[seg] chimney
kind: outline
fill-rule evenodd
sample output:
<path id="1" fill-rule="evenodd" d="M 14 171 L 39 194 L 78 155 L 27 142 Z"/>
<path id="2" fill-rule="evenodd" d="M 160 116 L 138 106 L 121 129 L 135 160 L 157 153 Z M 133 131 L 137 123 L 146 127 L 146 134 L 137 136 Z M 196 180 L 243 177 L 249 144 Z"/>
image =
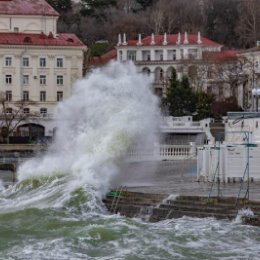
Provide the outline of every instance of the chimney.
<path id="1" fill-rule="evenodd" d="M 178 38 L 176 43 L 177 45 L 181 44 L 181 33 L 179 32 L 178 34 Z"/>
<path id="2" fill-rule="evenodd" d="M 154 33 L 152 33 L 151 36 L 151 40 L 150 45 L 155 45 L 155 40 Z"/>
<path id="3" fill-rule="evenodd" d="M 123 41 L 122 45 L 127 45 L 126 37 L 126 33 L 124 33 L 123 36 Z"/>
<path id="4" fill-rule="evenodd" d="M 123 43 L 122 42 L 121 34 L 118 34 L 118 41 L 117 46 L 119 46 Z"/>
<path id="5" fill-rule="evenodd" d="M 168 41 L 167 43 L 167 35 L 168 34 L 164 33 L 163 44 L 163 45 L 167 45 Z"/>
<path id="6" fill-rule="evenodd" d="M 201 35 L 200 32 L 198 32 L 197 41 L 198 44 L 201 44 L 202 43 L 201 39 Z"/>
<path id="7" fill-rule="evenodd" d="M 187 31 L 186 33 L 185 31 L 184 40 L 184 44 L 189 44 L 188 37 Z"/>
<path id="8" fill-rule="evenodd" d="M 139 45 L 139 46 L 143 44 L 142 41 L 141 34 L 138 34 L 138 40 L 137 45 Z"/>

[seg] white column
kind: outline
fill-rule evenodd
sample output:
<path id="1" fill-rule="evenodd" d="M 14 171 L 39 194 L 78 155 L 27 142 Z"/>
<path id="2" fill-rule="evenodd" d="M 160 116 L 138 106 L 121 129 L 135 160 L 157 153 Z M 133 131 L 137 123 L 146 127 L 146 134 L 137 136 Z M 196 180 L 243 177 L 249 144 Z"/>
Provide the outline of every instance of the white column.
<path id="1" fill-rule="evenodd" d="M 127 50 L 126 49 L 122 49 L 122 60 L 125 61 L 127 60 Z"/>
<path id="2" fill-rule="evenodd" d="M 154 61 L 155 59 L 155 50 L 153 49 L 152 48 L 150 53 L 151 57 L 151 61 Z"/>
<path id="3" fill-rule="evenodd" d="M 142 52 L 139 48 L 137 51 L 136 49 L 136 61 L 141 61 L 142 59 Z"/>
<path id="4" fill-rule="evenodd" d="M 163 51 L 163 60 L 166 61 L 168 59 L 167 54 L 167 49 L 164 48 Z"/>

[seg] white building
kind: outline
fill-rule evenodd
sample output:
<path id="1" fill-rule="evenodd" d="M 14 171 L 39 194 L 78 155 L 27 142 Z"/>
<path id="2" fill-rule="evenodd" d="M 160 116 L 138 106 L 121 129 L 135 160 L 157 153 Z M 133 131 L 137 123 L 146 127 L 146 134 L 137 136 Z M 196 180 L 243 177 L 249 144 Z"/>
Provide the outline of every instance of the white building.
<path id="1" fill-rule="evenodd" d="M 155 93 L 161 96 L 166 94 L 166 91 L 173 68 L 176 70 L 178 78 L 180 78 L 185 74 L 189 76 L 194 87 L 201 90 L 214 94 L 222 101 L 233 94 L 230 88 L 225 80 L 217 69 L 232 65 L 236 60 L 237 51 L 223 50 L 223 45 L 220 44 L 201 36 L 199 31 L 197 35 L 185 33 L 181 33 L 169 35 L 153 35 L 142 39 L 140 34 L 137 40 L 126 40 L 126 34 L 118 35 L 117 54 L 117 59 L 123 61 L 132 60 L 137 66 L 139 71 L 153 74 L 154 78 L 154 85 Z"/>
<path id="2" fill-rule="evenodd" d="M 260 119 L 260 113 L 256 112 L 229 112 L 227 117 L 225 120 L 225 141 L 221 143 L 209 144 L 198 148 L 197 157 L 197 174 L 198 180 L 211 181 L 217 182 L 219 178 L 220 182 L 237 182 L 250 180 L 251 181 L 259 181 L 260 179 L 259 169 L 260 163 Z"/>
<path id="3" fill-rule="evenodd" d="M 0 92 L 5 95 L 8 103 L 7 113 L 12 114 L 16 103 L 21 100 L 25 102 L 32 101 L 30 106 L 23 107 L 23 113 L 35 115 L 39 114 L 46 118 L 51 115 L 55 106 L 58 102 L 71 95 L 73 82 L 82 77 L 83 59 L 83 53 L 87 48 L 74 34 L 58 33 L 56 27 L 59 14 L 44 0 L 0 0 L 0 7 Z M 37 119 L 34 123 L 44 130 L 44 136 L 52 135 L 52 127 L 48 124 L 46 119 L 41 120 Z M 32 116 L 30 122 L 21 122 L 22 125 L 26 123 L 26 127 L 20 129 L 19 134 L 27 134 L 28 130 L 28 124 L 33 122 Z"/>
<path id="4" fill-rule="evenodd" d="M 243 51 L 240 54 L 241 58 L 245 58 L 244 63 L 244 71 L 245 75 L 247 78 L 247 80 L 243 86 L 243 93 L 244 93 L 243 97 L 244 97 L 243 101 L 245 105 L 243 105 L 252 111 L 259 111 L 259 107 L 260 105 L 259 101 L 260 93 L 260 42 L 258 41 L 256 47 Z"/>

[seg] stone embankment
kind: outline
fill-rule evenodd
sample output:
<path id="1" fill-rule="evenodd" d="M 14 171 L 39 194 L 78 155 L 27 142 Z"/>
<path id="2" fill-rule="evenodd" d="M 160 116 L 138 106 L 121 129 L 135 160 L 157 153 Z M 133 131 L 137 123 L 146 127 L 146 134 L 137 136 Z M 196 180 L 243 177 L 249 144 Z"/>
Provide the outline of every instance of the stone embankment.
<path id="1" fill-rule="evenodd" d="M 213 217 L 217 219 L 227 219 L 231 220 L 236 218 L 240 214 L 244 223 L 260 226 L 260 201 L 251 201 L 241 200 L 237 201 L 236 198 L 229 197 L 215 198 L 210 198 L 199 196 L 179 196 L 175 197 L 159 194 L 152 194 L 136 192 L 122 191 L 113 191 L 108 194 L 104 201 L 105 204 L 110 212 L 115 213 L 119 213 L 122 215 L 129 217 L 140 217 L 147 221 L 155 222 L 167 219 L 180 218 L 184 216 L 205 218 L 203 217 Z"/>

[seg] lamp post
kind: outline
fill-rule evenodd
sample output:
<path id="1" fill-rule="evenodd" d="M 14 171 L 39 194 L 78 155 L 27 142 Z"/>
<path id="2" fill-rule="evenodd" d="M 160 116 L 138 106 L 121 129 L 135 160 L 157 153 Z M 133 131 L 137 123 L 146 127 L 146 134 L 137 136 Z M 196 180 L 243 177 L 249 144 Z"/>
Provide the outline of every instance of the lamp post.
<path id="1" fill-rule="evenodd" d="M 260 96 L 260 89 L 258 88 L 253 88 L 252 91 L 253 98 L 255 105 L 255 111 L 258 112 L 258 100 Z"/>

